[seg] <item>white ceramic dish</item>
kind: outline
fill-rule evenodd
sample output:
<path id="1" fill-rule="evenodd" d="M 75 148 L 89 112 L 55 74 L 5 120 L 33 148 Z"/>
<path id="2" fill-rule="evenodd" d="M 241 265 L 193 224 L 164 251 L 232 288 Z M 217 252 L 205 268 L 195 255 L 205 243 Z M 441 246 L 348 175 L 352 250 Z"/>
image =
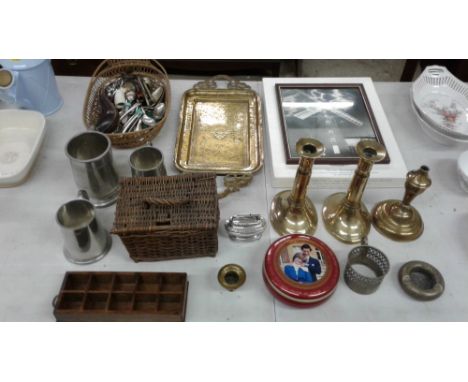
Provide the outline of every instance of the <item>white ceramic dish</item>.
<path id="1" fill-rule="evenodd" d="M 422 112 L 424 111 L 419 110 L 416 104 L 412 100 L 413 104 L 414 110 L 417 113 L 418 117 L 422 119 L 426 123 L 433 129 L 448 137 L 453 138 L 456 140 L 468 140 L 468 136 L 457 132 L 455 131 L 449 131 L 446 129 L 435 123 Z"/>
<path id="2" fill-rule="evenodd" d="M 45 133 L 45 117 L 40 113 L 35 111 L 23 110 L 0 110 L 0 187 L 9 187 L 17 185 L 23 182 L 28 175 L 40 149 Z"/>
<path id="3" fill-rule="evenodd" d="M 459 157 L 457 163 L 457 171 L 460 185 L 463 190 L 468 193 L 468 151 L 464 151 Z"/>
<path id="4" fill-rule="evenodd" d="M 460 138 L 468 138 L 468 86 L 450 73 L 445 67 L 439 66 L 428 66 L 412 85 L 412 98 L 417 108 L 424 118 L 431 124 L 437 126 L 438 131 Z"/>
<path id="5" fill-rule="evenodd" d="M 464 147 L 468 146 L 468 137 L 464 139 L 457 138 L 443 133 L 430 124 L 428 122 L 421 114 L 412 99 L 411 104 L 414 112 L 421 128 L 426 134 L 436 142 L 448 146 Z"/>

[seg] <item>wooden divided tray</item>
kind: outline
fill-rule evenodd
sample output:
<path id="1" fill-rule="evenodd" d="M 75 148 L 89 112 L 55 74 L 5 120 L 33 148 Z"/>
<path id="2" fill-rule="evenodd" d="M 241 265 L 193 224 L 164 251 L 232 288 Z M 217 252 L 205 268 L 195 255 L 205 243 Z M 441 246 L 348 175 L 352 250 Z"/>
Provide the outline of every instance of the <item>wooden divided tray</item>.
<path id="1" fill-rule="evenodd" d="M 187 273 L 112 272 L 67 272 L 64 277 L 61 290 L 54 300 L 54 315 L 58 321 L 185 321 L 185 317 L 188 287 Z"/>

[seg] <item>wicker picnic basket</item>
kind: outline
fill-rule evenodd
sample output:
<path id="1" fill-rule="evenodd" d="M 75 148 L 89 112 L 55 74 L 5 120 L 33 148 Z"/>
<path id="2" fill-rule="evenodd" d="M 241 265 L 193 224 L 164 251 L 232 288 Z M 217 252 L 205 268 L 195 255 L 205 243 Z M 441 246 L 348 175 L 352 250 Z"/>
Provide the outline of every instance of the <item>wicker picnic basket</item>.
<path id="1" fill-rule="evenodd" d="M 170 100 L 171 96 L 170 83 L 167 73 L 163 66 L 157 60 L 148 60 L 113 59 L 109 60 L 104 60 L 98 67 L 93 74 L 88 88 L 84 104 L 83 115 L 84 124 L 88 129 L 92 129 L 97 123 L 101 114 L 101 105 L 99 101 L 100 90 L 124 73 L 147 77 L 161 84 L 164 89 L 166 109 L 164 117 L 154 126 L 140 131 L 124 133 L 113 133 L 107 134 L 115 147 L 124 148 L 138 147 L 154 139 L 163 126 L 170 109 Z"/>
<path id="2" fill-rule="evenodd" d="M 215 256 L 218 248 L 218 239 L 217 235 L 219 219 L 219 211 L 216 184 L 216 175 L 211 173 L 189 173 L 184 175 L 153 177 L 141 177 L 123 178 L 117 201 L 114 223 L 112 233 L 118 235 L 126 247 L 131 258 L 135 261 L 152 261 L 210 256 Z"/>

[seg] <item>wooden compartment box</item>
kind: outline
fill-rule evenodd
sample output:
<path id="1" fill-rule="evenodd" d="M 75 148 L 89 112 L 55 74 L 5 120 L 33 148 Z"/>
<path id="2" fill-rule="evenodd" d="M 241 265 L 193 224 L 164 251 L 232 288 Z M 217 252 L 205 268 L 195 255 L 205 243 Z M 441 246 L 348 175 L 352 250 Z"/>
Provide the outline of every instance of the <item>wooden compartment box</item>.
<path id="1" fill-rule="evenodd" d="M 124 272 L 66 272 L 61 289 L 54 302 L 54 315 L 57 321 L 185 321 L 185 316 L 188 288 L 187 273 Z"/>

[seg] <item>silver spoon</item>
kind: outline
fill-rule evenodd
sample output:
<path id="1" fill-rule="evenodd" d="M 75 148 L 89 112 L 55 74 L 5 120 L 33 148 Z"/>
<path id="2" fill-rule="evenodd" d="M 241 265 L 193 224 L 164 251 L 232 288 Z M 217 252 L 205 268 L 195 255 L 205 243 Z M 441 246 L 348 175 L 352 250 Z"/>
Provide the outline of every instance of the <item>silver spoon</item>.
<path id="1" fill-rule="evenodd" d="M 123 127 L 122 129 L 122 133 L 126 133 L 132 130 L 136 125 L 140 119 L 142 115 L 140 113 L 136 111 L 132 117 L 130 117 Z"/>
<path id="2" fill-rule="evenodd" d="M 143 109 L 143 115 L 141 119 L 142 123 L 147 127 L 152 127 L 156 125 L 157 123 L 156 119 L 153 118 L 147 115 Z"/>
<path id="3" fill-rule="evenodd" d="M 160 102 L 162 103 L 157 104 L 154 108 L 153 114 L 155 118 L 160 119 L 162 119 L 164 116 L 166 107 L 164 102 Z"/>
<path id="4" fill-rule="evenodd" d="M 151 105 L 150 101 L 151 97 L 145 83 L 140 79 L 142 78 L 138 77 L 138 82 L 139 84 L 145 99 L 147 106 L 149 106 Z"/>
<path id="5" fill-rule="evenodd" d="M 151 94 L 151 97 L 154 103 L 158 103 L 161 100 L 164 93 L 164 89 L 162 86 L 158 86 Z"/>
<path id="6" fill-rule="evenodd" d="M 134 112 L 137 108 L 141 106 L 141 104 L 140 103 L 136 103 L 130 107 L 126 112 L 122 114 L 119 120 L 121 122 L 122 122 L 124 118 L 128 116 L 130 113 Z"/>

